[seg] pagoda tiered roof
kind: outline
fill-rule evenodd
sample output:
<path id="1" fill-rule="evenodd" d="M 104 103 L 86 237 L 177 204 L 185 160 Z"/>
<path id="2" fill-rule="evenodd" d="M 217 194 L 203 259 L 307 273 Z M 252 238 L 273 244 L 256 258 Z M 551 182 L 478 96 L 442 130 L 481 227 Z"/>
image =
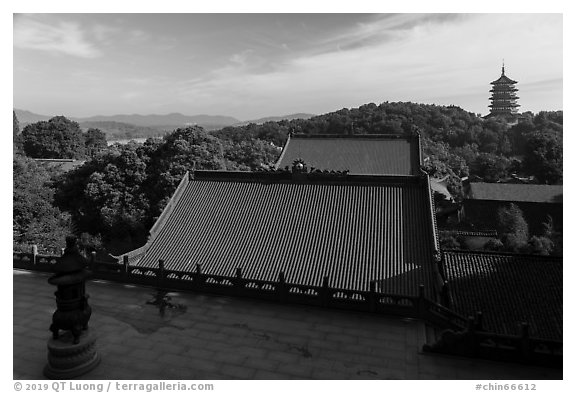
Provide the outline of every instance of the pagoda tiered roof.
<path id="1" fill-rule="evenodd" d="M 491 82 L 492 85 L 500 85 L 504 84 L 508 85 L 510 84 L 514 84 L 518 83 L 517 81 L 513 80 L 508 77 L 503 73 L 497 80 Z"/>
<path id="2" fill-rule="evenodd" d="M 492 94 L 490 98 L 491 104 L 489 105 L 490 113 L 487 117 L 494 116 L 516 116 L 518 106 L 521 106 L 516 103 L 517 98 L 516 92 L 519 90 L 514 86 L 517 82 L 509 78 L 505 74 L 505 69 L 503 64 L 502 69 L 502 73 L 499 79 L 492 82 L 493 87 L 490 91 Z"/>

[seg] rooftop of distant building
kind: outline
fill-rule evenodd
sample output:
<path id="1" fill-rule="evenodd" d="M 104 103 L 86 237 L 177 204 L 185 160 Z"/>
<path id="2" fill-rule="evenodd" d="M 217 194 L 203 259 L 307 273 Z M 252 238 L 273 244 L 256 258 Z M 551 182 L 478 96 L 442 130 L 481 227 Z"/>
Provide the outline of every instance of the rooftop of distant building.
<path id="1" fill-rule="evenodd" d="M 563 185 L 525 184 L 471 182 L 469 185 L 469 190 L 467 194 L 467 199 L 482 200 L 521 202 L 548 203 L 562 204 L 563 198 Z"/>
<path id="2" fill-rule="evenodd" d="M 322 170 L 346 170 L 353 174 L 406 175 L 418 175 L 420 171 L 421 160 L 419 139 L 416 135 L 412 137 L 407 137 L 400 135 L 373 135 L 369 134 L 355 135 L 317 135 L 293 134 L 289 138 L 277 163 L 275 168 L 283 168 L 291 165 L 296 159 L 302 159 L 311 168 Z"/>

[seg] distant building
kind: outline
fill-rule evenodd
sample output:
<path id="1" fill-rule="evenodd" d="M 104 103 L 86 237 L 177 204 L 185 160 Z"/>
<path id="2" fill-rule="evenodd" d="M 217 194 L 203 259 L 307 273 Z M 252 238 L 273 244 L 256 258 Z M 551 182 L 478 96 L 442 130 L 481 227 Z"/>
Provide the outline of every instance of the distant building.
<path id="1" fill-rule="evenodd" d="M 354 135 L 315 135 L 296 134 L 290 135 L 276 166 L 277 170 L 291 166 L 295 160 L 302 159 L 310 169 L 347 171 L 351 174 L 376 175 L 420 175 L 421 155 L 420 139 L 418 135 L 408 137 L 401 135 L 378 135 L 374 134 Z"/>
<path id="2" fill-rule="evenodd" d="M 538 232 L 543 222 L 547 221 L 547 216 L 551 216 L 556 230 L 562 232 L 563 218 L 563 185 L 520 184 L 506 183 L 479 183 L 468 183 L 463 204 L 463 216 L 467 222 L 472 223 L 476 229 L 495 229 L 497 225 L 497 210 L 502 207 L 508 207 L 512 203 L 516 204 L 522 211 L 531 231 Z"/>
<path id="3" fill-rule="evenodd" d="M 517 103 L 518 96 L 515 93 L 519 90 L 514 86 L 518 82 L 511 79 L 505 75 L 505 68 L 503 63 L 502 68 L 502 73 L 499 79 L 491 82 L 492 88 L 489 92 L 492 94 L 490 98 L 491 104 L 489 105 L 490 109 L 490 114 L 486 117 L 502 116 L 509 120 L 515 119 L 517 115 L 519 105 Z"/>

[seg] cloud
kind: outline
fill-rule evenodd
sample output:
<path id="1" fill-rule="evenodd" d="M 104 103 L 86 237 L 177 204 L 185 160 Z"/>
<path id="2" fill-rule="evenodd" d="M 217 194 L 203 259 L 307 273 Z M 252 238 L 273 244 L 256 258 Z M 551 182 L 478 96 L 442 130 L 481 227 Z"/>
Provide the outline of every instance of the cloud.
<path id="1" fill-rule="evenodd" d="M 432 29 L 437 25 L 454 21 L 462 17 L 461 15 L 445 14 L 387 14 L 385 15 L 375 15 L 366 21 L 358 23 L 344 30 L 339 34 L 328 38 L 317 43 L 317 48 L 318 53 L 336 51 L 355 50 L 366 47 L 376 46 L 399 41 L 408 41 L 416 35 L 421 35 Z"/>
<path id="2" fill-rule="evenodd" d="M 276 59 L 273 67 L 258 67 L 258 72 L 252 67 L 223 67 L 205 76 L 181 85 L 177 93 L 182 101 L 201 101 L 207 106 L 222 105 L 250 112 L 266 105 L 269 113 L 306 110 L 318 113 L 344 106 L 353 106 L 368 102 L 397 101 L 436 102 L 440 91 L 444 99 L 439 104 L 466 105 L 467 110 L 483 111 L 488 98 L 489 82 L 498 72 L 502 55 L 511 60 L 510 75 L 524 82 L 551 78 L 536 65 L 545 61 L 551 63 L 558 63 L 558 28 L 541 16 L 508 15 L 441 16 L 402 15 L 397 17 L 376 18 L 315 45 L 315 53 L 296 53 L 280 62 Z M 536 32 L 532 27 L 535 19 L 541 24 Z M 518 42 L 528 42 L 531 50 L 526 50 L 527 44 L 518 46 Z M 478 98 L 475 103 L 468 98 L 472 93 Z M 338 42 L 346 50 L 333 49 Z M 246 62 L 247 58 L 238 54 L 237 60 Z M 486 25 L 492 26 L 495 30 L 486 32 Z M 540 34 L 546 38 L 533 39 Z"/>
<path id="3" fill-rule="evenodd" d="M 48 23 L 29 15 L 17 15 L 14 19 L 14 48 L 27 49 L 46 51 L 54 53 L 60 53 L 72 56 L 84 58 L 94 58 L 102 55 L 101 51 L 91 42 L 85 37 L 86 33 L 78 23 L 62 21 L 52 23 Z M 104 34 L 101 30 L 99 33 Z"/>

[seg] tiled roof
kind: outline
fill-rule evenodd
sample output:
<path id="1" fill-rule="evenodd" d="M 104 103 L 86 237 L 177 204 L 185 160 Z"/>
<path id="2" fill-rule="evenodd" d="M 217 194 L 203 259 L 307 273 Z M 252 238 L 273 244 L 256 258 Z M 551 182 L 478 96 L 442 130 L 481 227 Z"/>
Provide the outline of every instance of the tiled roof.
<path id="1" fill-rule="evenodd" d="M 410 176 L 328 176 L 320 174 L 301 174 L 305 179 L 294 180 L 291 172 L 256 173 L 197 171 L 184 187 L 180 197 L 159 231 L 151 240 L 138 266 L 157 267 L 159 258 L 164 260 L 166 270 L 194 271 L 196 263 L 201 264 L 202 273 L 234 276 L 236 268 L 241 268 L 243 277 L 251 279 L 277 280 L 280 272 L 284 272 L 287 283 L 322 285 L 323 276 L 329 276 L 329 286 L 346 289 L 369 290 L 370 281 L 377 280 L 377 291 L 417 296 L 419 284 L 423 284 L 428 295 L 433 296 L 437 277 L 433 273 L 433 258 L 437 245 L 433 226 L 427 178 Z"/>
<path id="2" fill-rule="evenodd" d="M 557 258 L 515 254 L 503 254 L 457 251 L 443 252 L 444 269 L 453 301 L 452 309 L 463 315 L 473 315 L 478 311 L 483 312 L 483 325 L 487 330 L 505 334 L 518 335 L 518 323 L 525 322 L 529 324 L 529 331 L 531 336 L 545 339 L 562 340 L 562 258 Z"/>
<path id="3" fill-rule="evenodd" d="M 517 81 L 513 80 L 506 76 L 507 75 L 502 74 L 497 80 L 491 82 L 491 84 L 495 85 L 498 84 L 514 84 L 518 83 Z"/>
<path id="4" fill-rule="evenodd" d="M 489 200 L 517 202 L 559 203 L 562 203 L 563 195 L 563 185 L 557 185 L 521 184 L 499 183 L 470 183 L 470 191 L 468 192 L 467 199 L 482 200 Z"/>
<path id="5" fill-rule="evenodd" d="M 303 159 L 309 167 L 324 170 L 347 170 L 352 174 L 378 174 L 401 175 L 419 175 L 420 159 L 420 147 L 417 137 L 407 138 L 397 135 L 293 135 L 288 140 L 275 168 L 283 168 L 291 165 L 296 159 Z"/>

